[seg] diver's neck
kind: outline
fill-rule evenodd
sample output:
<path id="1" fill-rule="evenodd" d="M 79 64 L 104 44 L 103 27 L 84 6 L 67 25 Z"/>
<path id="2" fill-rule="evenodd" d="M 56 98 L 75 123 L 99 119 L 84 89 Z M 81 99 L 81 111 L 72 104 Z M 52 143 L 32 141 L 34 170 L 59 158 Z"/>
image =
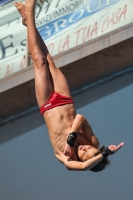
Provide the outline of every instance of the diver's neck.
<path id="1" fill-rule="evenodd" d="M 79 160 L 78 157 L 78 153 L 77 155 L 79 145 L 75 142 L 74 149 L 74 153 L 71 157 L 73 160 L 78 161 Z"/>

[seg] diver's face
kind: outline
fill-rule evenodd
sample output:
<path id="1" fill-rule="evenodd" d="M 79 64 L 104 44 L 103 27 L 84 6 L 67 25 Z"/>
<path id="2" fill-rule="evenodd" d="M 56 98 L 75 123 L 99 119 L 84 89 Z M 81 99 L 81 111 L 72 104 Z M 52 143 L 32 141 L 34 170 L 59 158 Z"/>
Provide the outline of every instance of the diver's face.
<path id="1" fill-rule="evenodd" d="M 94 147 L 93 147 L 89 145 L 80 145 L 78 148 L 78 156 L 81 161 L 85 161 L 90 159 L 94 157 L 97 152 L 98 154 L 99 150 Z"/>

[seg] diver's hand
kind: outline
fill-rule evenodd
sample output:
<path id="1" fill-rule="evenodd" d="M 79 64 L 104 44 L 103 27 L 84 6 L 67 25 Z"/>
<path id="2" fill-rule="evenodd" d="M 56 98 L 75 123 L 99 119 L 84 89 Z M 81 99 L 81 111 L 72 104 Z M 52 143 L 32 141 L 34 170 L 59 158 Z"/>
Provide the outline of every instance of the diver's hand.
<path id="1" fill-rule="evenodd" d="M 66 142 L 66 144 L 64 150 L 64 152 L 63 152 L 65 156 L 67 156 L 71 157 L 74 153 L 74 147 L 69 146 Z"/>
<path id="2" fill-rule="evenodd" d="M 121 142 L 118 146 L 114 145 L 111 145 L 107 147 L 114 153 L 116 153 L 124 144 L 124 142 Z"/>

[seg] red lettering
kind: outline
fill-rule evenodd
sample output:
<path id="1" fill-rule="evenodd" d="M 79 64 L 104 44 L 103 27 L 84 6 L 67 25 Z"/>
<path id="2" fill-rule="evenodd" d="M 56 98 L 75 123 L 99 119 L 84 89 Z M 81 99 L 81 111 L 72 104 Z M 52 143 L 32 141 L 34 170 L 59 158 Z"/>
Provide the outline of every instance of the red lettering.
<path id="1" fill-rule="evenodd" d="M 116 16 L 117 22 L 115 23 L 119 22 L 119 16 L 121 9 L 122 8 L 119 8 L 116 13 Z"/>
<path id="2" fill-rule="evenodd" d="M 127 4 L 122 8 L 124 9 L 119 8 L 115 13 L 113 13 L 111 17 L 109 16 L 106 17 L 103 23 L 102 28 L 102 32 L 105 32 L 109 27 L 114 25 L 121 21 L 122 16 L 124 16 L 124 20 L 126 18 L 127 8 Z"/>
<path id="3" fill-rule="evenodd" d="M 87 27 L 84 28 L 82 39 L 83 42 L 89 41 L 90 33 L 91 24 L 88 28 L 88 30 Z M 87 30 L 86 32 L 86 28 Z"/>
<path id="4" fill-rule="evenodd" d="M 90 35 L 90 39 L 94 38 L 93 37 L 93 32 L 95 35 L 96 36 L 97 36 L 97 32 L 98 28 L 97 22 L 95 22 L 95 23 L 92 30 Z"/>
<path id="5" fill-rule="evenodd" d="M 107 26 L 106 25 L 109 19 L 109 16 L 107 16 L 104 21 L 102 28 L 102 32 L 104 32 L 107 28 L 106 29 Z"/>
<path id="6" fill-rule="evenodd" d="M 58 49 L 58 53 L 60 53 L 64 51 L 62 50 L 61 49 L 62 39 L 61 38 Z"/>
<path id="7" fill-rule="evenodd" d="M 109 26 L 113 26 L 114 22 L 114 17 L 115 13 L 113 13 L 110 19 L 108 24 L 107 25 L 107 30 Z"/>
<path id="8" fill-rule="evenodd" d="M 79 29 L 75 34 L 77 34 L 76 43 L 76 47 L 78 44 L 80 33 L 81 31 L 85 29 L 83 28 Z"/>
<path id="9" fill-rule="evenodd" d="M 68 50 L 69 48 L 69 41 L 70 43 L 69 39 L 69 35 L 68 35 L 65 40 L 64 45 L 62 47 L 64 52 L 64 50 L 66 46 Z"/>
<path id="10" fill-rule="evenodd" d="M 122 15 L 124 15 L 124 20 L 126 18 L 127 8 L 127 4 L 126 4 L 123 9 L 119 17 L 119 22 L 121 19 Z"/>
<path id="11" fill-rule="evenodd" d="M 62 42 L 63 44 L 63 39 L 61 39 L 59 45 L 58 49 L 58 53 L 60 53 L 64 51 L 66 46 L 68 50 L 69 48 L 69 41 L 70 43 L 69 39 L 69 35 L 67 35 L 67 37 L 66 37 L 63 45 Z"/>

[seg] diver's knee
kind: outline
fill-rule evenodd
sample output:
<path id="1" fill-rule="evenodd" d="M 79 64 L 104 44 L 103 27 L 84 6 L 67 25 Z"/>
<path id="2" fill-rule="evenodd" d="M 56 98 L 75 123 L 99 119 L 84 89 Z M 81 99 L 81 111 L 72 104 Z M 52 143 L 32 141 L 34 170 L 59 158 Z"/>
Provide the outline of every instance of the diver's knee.
<path id="1" fill-rule="evenodd" d="M 34 62 L 36 67 L 39 68 L 45 67 L 43 66 L 47 64 L 45 56 L 43 54 L 39 53 L 40 54 L 35 54 L 33 57 L 33 62 Z"/>

